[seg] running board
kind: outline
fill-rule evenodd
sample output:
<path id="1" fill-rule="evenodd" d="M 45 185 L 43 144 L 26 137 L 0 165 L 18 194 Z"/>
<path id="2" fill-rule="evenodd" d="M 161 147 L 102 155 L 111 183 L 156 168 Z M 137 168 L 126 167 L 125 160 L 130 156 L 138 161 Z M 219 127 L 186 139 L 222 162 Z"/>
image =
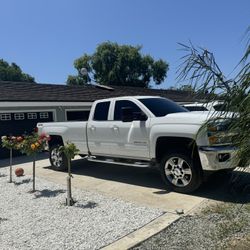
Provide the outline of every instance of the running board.
<path id="1" fill-rule="evenodd" d="M 92 157 L 88 157 L 87 160 L 93 162 L 105 163 L 110 164 L 120 165 L 129 166 L 145 168 L 151 167 L 151 165 L 149 162 L 148 164 L 140 162 L 131 163 L 127 163 L 115 161 L 111 159 L 101 160 L 94 158 L 96 157 L 90 156 Z"/>

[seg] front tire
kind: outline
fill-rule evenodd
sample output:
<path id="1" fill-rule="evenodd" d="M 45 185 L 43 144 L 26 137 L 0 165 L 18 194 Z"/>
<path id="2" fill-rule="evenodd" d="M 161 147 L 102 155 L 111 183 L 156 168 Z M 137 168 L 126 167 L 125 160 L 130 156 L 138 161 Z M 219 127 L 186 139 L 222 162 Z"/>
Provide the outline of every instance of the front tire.
<path id="1" fill-rule="evenodd" d="M 163 158 L 160 165 L 160 169 L 162 177 L 168 189 L 178 192 L 183 193 L 189 193 L 195 191 L 201 185 L 202 181 L 202 172 L 201 168 L 200 161 L 198 157 L 192 158 L 191 153 L 187 152 L 172 152 L 166 154 Z"/>
<path id="2" fill-rule="evenodd" d="M 66 156 L 61 152 L 59 151 L 59 147 L 62 145 L 52 145 L 54 146 L 50 147 L 49 155 L 49 159 L 51 164 L 52 169 L 59 171 L 63 171 L 68 169 L 68 165 Z"/>

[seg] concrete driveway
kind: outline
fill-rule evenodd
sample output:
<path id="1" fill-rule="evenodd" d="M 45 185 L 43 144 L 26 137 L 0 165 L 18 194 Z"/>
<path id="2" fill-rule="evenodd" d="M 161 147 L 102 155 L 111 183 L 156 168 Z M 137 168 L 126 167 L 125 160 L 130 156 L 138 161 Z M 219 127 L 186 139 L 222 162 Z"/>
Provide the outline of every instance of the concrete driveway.
<path id="1" fill-rule="evenodd" d="M 72 173 L 74 177 L 72 181 L 73 187 L 101 193 L 110 197 L 118 198 L 135 203 L 151 207 L 160 209 L 167 212 L 171 212 L 175 213 L 175 209 L 183 209 L 185 213 L 186 213 L 193 209 L 207 198 L 218 200 L 223 200 L 230 199 L 227 195 L 225 187 L 226 184 L 224 176 L 218 175 L 214 177 L 194 194 L 186 195 L 167 191 L 161 178 L 159 173 L 155 170 L 107 164 L 104 164 L 89 162 L 80 158 L 78 158 L 72 162 Z M 50 165 L 47 154 L 41 154 L 36 163 L 36 171 L 37 177 L 44 178 L 48 180 L 59 184 L 66 185 L 66 172 L 60 172 L 50 169 Z M 32 174 L 32 163 L 28 157 L 19 157 L 14 159 L 14 167 L 23 167 L 26 174 Z M 8 160 L 0 160 L 0 166 L 8 166 Z"/>

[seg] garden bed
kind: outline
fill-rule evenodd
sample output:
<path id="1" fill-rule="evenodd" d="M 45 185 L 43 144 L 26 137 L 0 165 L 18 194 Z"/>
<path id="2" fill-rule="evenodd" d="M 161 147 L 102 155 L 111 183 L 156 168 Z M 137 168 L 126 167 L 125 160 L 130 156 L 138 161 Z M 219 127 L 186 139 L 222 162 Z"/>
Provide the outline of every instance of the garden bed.
<path id="1" fill-rule="evenodd" d="M 15 177 L 13 183 L 8 183 L 8 167 L 0 168 L 0 188 L 1 192 L 0 201 L 0 227 L 1 249 L 99 249 L 104 246 L 111 243 L 133 231 L 141 227 L 163 214 L 163 212 L 157 209 L 140 206 L 117 199 L 109 198 L 99 194 L 78 189 L 73 189 L 73 197 L 77 202 L 71 207 L 65 207 L 66 187 L 52 183 L 40 178 L 36 179 L 36 193 L 30 193 L 32 186 L 32 181 L 31 176 Z"/>

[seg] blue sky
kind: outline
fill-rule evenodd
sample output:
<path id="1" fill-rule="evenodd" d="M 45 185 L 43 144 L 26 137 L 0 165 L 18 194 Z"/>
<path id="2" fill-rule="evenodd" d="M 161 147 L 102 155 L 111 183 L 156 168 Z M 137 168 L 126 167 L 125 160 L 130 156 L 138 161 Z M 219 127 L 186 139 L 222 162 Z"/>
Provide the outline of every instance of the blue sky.
<path id="1" fill-rule="evenodd" d="M 0 57 L 10 62 L 16 62 L 25 72 L 34 76 L 37 82 L 46 83 L 64 83 L 68 75 L 76 73 L 73 66 L 73 61 L 84 53 L 93 53 L 97 45 L 105 41 L 117 42 L 121 44 L 143 45 L 143 53 L 150 54 L 156 59 L 162 58 L 168 62 L 170 66 L 166 80 L 160 87 L 165 88 L 177 85 L 175 72 L 180 62 L 179 58 L 184 54 L 178 50 L 178 42 L 185 43 L 191 40 L 193 44 L 201 46 L 213 51 L 222 69 L 226 74 L 230 73 L 244 52 L 245 44 L 242 40 L 244 33 L 249 25 L 250 9 L 250 0 L 235 1 L 231 0 L 187 0 L 69 0 L 0 0 Z"/>

